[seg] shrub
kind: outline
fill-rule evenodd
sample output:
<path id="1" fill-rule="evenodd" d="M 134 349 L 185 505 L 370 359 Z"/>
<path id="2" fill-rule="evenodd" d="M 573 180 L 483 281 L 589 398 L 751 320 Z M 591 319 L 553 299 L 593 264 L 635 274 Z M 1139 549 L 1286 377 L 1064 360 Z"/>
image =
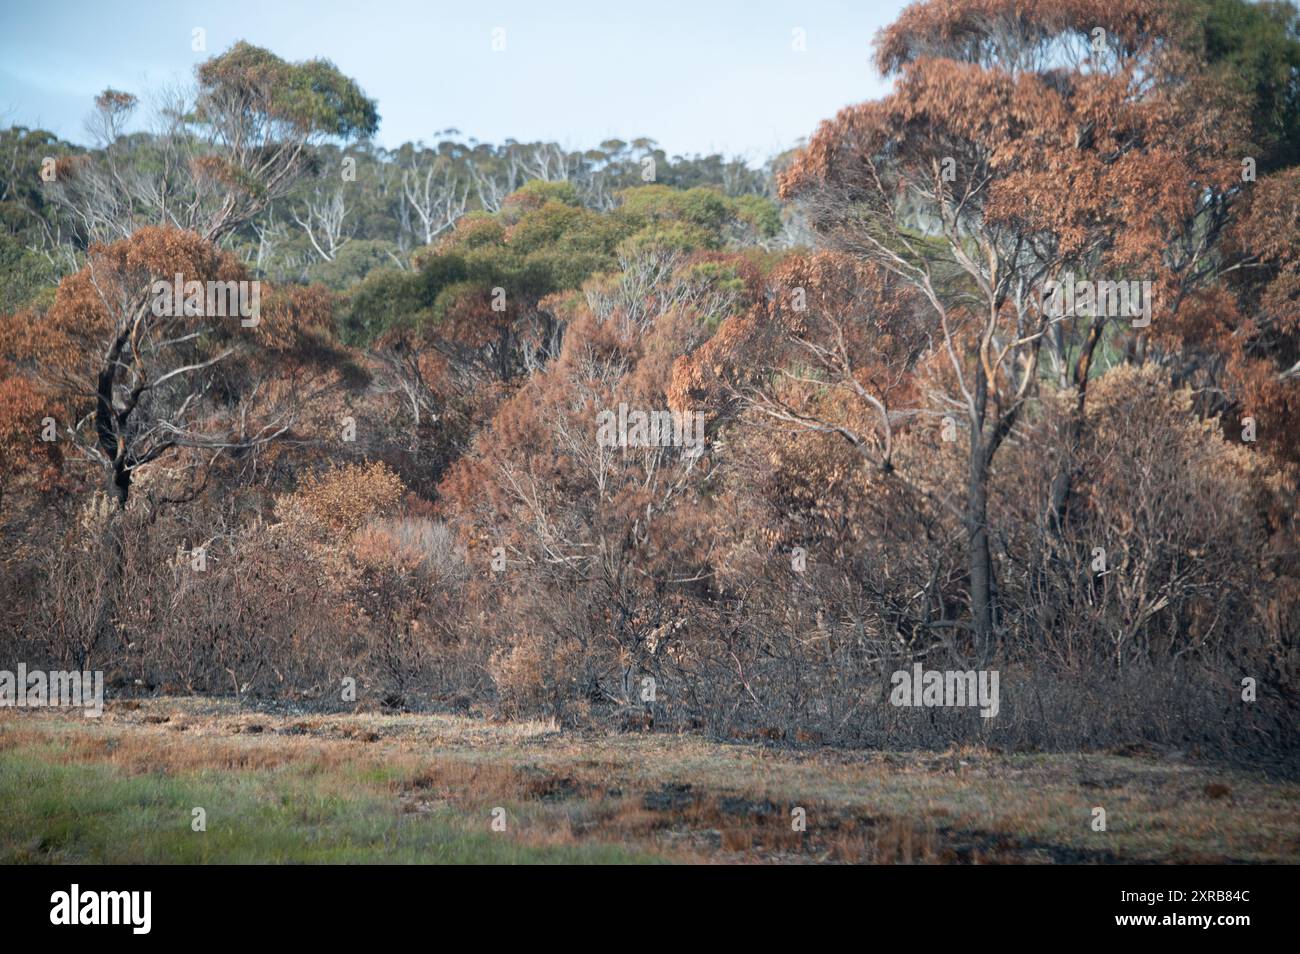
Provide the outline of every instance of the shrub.
<path id="1" fill-rule="evenodd" d="M 365 464 L 348 464 L 334 467 L 319 475 L 309 475 L 302 482 L 297 492 L 281 500 L 277 507 L 288 524 L 305 529 L 312 536 L 326 534 L 336 537 L 351 535 L 371 516 L 393 509 L 401 499 L 404 489 L 401 479 L 382 461 Z"/>

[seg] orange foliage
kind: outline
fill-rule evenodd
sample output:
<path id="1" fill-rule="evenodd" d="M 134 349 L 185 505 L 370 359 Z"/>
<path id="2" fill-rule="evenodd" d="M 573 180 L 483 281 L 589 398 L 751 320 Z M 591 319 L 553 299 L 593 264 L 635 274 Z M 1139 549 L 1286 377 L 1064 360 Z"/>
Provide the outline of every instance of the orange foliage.
<path id="1" fill-rule="evenodd" d="M 345 536 L 354 533 L 371 516 L 391 511 L 402 498 L 404 487 L 399 477 L 382 462 L 367 464 L 348 464 L 332 468 L 320 475 L 308 475 L 294 495 L 282 500 L 279 506 L 283 518 L 301 520 L 334 536 Z"/>

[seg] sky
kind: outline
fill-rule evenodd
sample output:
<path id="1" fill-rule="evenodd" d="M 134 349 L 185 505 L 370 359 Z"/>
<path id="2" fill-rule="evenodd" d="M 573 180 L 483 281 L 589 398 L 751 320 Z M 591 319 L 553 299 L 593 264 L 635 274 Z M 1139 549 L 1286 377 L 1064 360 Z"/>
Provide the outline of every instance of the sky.
<path id="1" fill-rule="evenodd" d="M 328 58 L 377 100 L 381 119 L 377 142 L 388 148 L 406 141 L 437 142 L 436 132 L 450 128 L 485 142 L 554 140 L 569 148 L 589 147 L 609 138 L 652 137 L 671 155 L 718 152 L 757 163 L 793 145 L 845 105 L 880 97 L 888 88 L 870 63 L 872 38 L 905 6 L 903 0 L 601 0 L 534 0 L 527 2 L 382 0 L 370 1 L 236 0 L 222 3 L 181 0 L 56 0 L 52 3 L 0 0 L 0 124 L 46 128 L 73 142 L 86 143 L 85 121 L 94 95 L 108 86 L 134 93 L 146 103 L 151 90 L 190 81 L 195 64 L 244 38 L 289 60 Z M 195 51 L 195 30 L 202 30 L 206 50 Z"/>

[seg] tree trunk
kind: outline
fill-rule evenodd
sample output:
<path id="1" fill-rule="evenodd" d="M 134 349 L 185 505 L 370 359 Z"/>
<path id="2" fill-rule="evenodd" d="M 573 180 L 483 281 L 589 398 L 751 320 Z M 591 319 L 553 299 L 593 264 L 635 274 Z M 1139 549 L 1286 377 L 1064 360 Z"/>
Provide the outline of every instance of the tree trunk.
<path id="1" fill-rule="evenodd" d="M 123 521 L 130 488 L 130 473 L 128 469 L 115 467 L 109 478 L 107 492 L 114 504 L 109 511 L 101 542 L 101 551 L 105 564 L 104 586 L 99 596 L 92 636 L 82 659 L 78 661 L 78 668 L 84 669 L 88 667 L 95 648 L 101 645 L 112 645 L 118 634 L 115 617 L 121 598 L 124 580 L 125 546 Z"/>
<path id="2" fill-rule="evenodd" d="M 988 454 L 986 445 L 979 435 L 972 435 L 966 518 L 968 538 L 969 588 L 970 606 L 977 664 L 982 666 L 987 662 L 993 645 L 995 622 L 994 594 L 995 588 L 988 532 L 987 506 L 988 478 Z"/>
<path id="3" fill-rule="evenodd" d="M 1068 520 L 1075 475 L 1076 460 L 1081 447 L 1086 418 L 1085 414 L 1087 391 L 1091 365 L 1096 348 L 1100 341 L 1105 319 L 1094 319 L 1073 370 L 1074 383 L 1076 390 L 1076 400 L 1066 432 L 1060 467 L 1052 483 L 1049 516 L 1049 525 L 1059 536 Z"/>
<path id="4" fill-rule="evenodd" d="M 115 465 L 109 483 L 107 490 L 109 496 L 115 503 L 118 511 L 124 511 L 127 505 L 131 483 L 131 474 L 125 465 Z"/>

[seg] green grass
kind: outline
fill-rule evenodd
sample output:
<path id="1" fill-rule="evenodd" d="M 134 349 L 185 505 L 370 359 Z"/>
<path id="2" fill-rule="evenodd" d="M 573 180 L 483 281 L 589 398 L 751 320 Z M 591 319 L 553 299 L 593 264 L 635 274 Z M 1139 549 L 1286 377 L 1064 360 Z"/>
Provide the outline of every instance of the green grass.
<path id="1" fill-rule="evenodd" d="M 162 698 L 109 707 L 100 721 L 53 712 L 0 713 L 0 863 L 629 863 L 633 862 L 848 863 L 1294 863 L 1300 855 L 1300 784 L 1159 752 L 1022 754 L 956 747 L 943 752 L 882 752 L 727 743 L 692 735 L 574 733 L 539 722 L 502 723 L 451 715 L 350 713 L 274 714 L 200 698 Z M 807 830 L 793 835 L 788 816 L 793 805 L 807 809 Z M 506 808 L 508 831 L 490 830 L 492 807 Z M 1108 831 L 1091 829 L 1092 807 L 1107 808 Z M 193 808 L 206 809 L 207 831 L 190 830 Z"/>
<path id="2" fill-rule="evenodd" d="M 515 843 L 508 832 L 490 832 L 486 812 L 479 832 L 447 809 L 417 814 L 403 813 L 387 790 L 376 788 L 373 771 L 311 777 L 291 767 L 234 773 L 205 771 L 179 776 L 158 774 L 128 775 L 110 764 L 52 764 L 39 750 L 0 752 L 0 863 L 450 863 L 454 864 L 625 863 L 656 860 L 615 846 L 588 843 L 552 846 L 526 846 Z M 207 811 L 207 831 L 191 831 L 192 809 L 197 806 Z"/>

